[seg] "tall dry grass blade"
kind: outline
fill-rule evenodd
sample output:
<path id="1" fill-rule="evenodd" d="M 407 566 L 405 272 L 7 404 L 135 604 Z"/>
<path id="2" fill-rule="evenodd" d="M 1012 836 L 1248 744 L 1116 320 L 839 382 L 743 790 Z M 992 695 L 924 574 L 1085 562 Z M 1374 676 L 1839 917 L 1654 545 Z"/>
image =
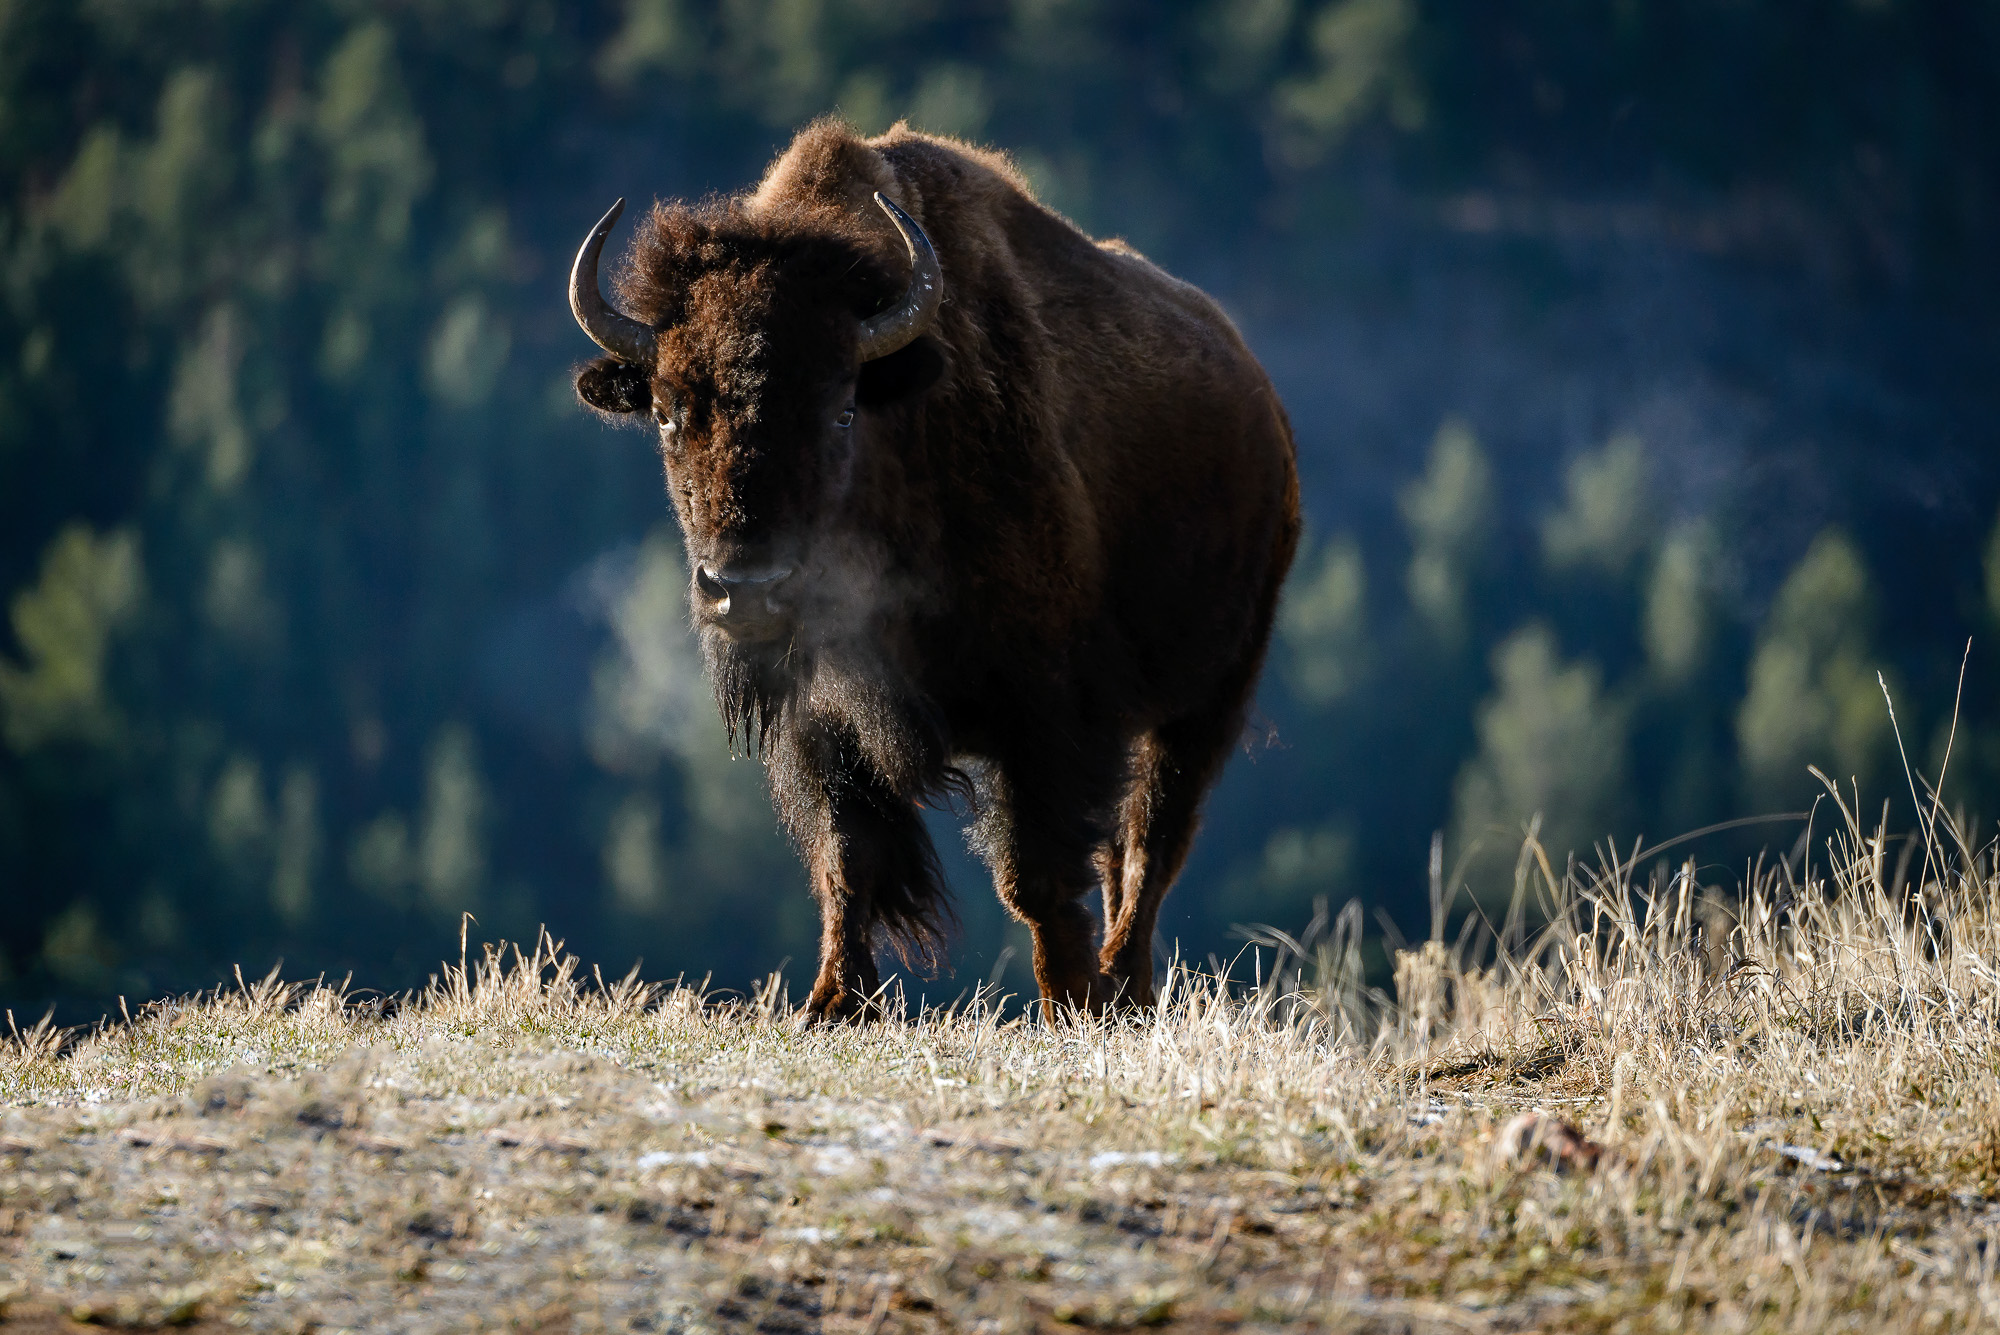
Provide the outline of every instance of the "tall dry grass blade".
<path id="1" fill-rule="evenodd" d="M 1939 805 L 1959 723 L 1964 681 L 1973 640 L 1969 637 L 1963 654 L 1955 692 L 1953 712 L 1945 750 L 1936 784 L 1932 789 L 1932 807 L 1927 829 L 1924 866 L 1919 878 L 1919 891 L 1928 885 Z"/>
<path id="2" fill-rule="evenodd" d="M 1918 819 L 1923 828 L 1927 847 L 1934 843 L 1932 827 L 1925 814 L 1923 803 L 1907 755 L 1894 708 L 1893 701 L 1882 672 L 1877 670 L 1877 680 L 1885 701 L 1909 790 Z"/>
<path id="3" fill-rule="evenodd" d="M 1429 897 L 1430 925 L 1430 941 L 1442 941 L 1446 908 L 1443 875 L 1443 859 L 1444 843 L 1442 830 L 1434 830 L 1431 840 L 1427 865 L 1427 885 Z"/>

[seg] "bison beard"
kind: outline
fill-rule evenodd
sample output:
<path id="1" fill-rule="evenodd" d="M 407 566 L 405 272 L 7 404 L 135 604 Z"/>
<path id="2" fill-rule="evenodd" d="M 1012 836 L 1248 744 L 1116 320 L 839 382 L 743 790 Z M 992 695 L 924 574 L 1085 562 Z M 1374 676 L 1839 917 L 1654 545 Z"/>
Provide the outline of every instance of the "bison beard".
<path id="1" fill-rule="evenodd" d="M 579 397 L 606 416 L 659 422 L 669 487 L 688 547 L 704 659 L 733 744 L 761 757 L 777 811 L 808 866 L 822 915 L 821 965 L 807 1009 L 820 1019 L 873 1013 L 880 941 L 920 968 L 940 963 L 950 909 L 921 806 L 963 800 L 977 813 L 972 836 L 1008 909 L 1032 928 L 1036 978 L 1050 1011 L 1150 1001 L 1156 912 L 1187 854 L 1203 797 L 1241 731 L 1299 525 L 1291 433 L 1268 381 L 1221 311 L 1117 242 L 1095 243 L 1037 204 L 1003 158 L 900 128 L 873 140 L 828 121 L 804 130 L 751 195 L 692 207 L 657 206 L 640 228 L 615 308 L 599 295 L 595 261 L 615 208 L 580 251 L 570 301 L 585 330 L 610 354 L 578 371 Z M 1103 893 L 1102 944 L 1081 899 L 1093 887 Z"/>

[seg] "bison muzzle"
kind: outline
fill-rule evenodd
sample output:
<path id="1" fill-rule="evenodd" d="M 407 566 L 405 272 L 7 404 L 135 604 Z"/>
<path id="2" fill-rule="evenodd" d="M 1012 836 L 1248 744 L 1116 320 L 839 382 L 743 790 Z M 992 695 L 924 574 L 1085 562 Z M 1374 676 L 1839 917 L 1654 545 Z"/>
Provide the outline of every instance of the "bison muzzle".
<path id="1" fill-rule="evenodd" d="M 808 1012 L 820 1019 L 868 1014 L 879 990 L 878 943 L 918 966 L 938 964 L 949 907 L 921 807 L 962 797 L 974 813 L 972 837 L 1007 908 L 1032 929 L 1036 978 L 1049 1011 L 1150 1002 L 1156 915 L 1189 850 L 1202 799 L 1241 732 L 1299 530 L 1294 444 L 1278 395 L 1229 320 L 1211 300 L 1117 241 L 1094 242 L 1040 203 L 1004 157 L 899 127 L 870 140 L 831 120 L 805 129 L 750 194 L 696 205 L 656 205 L 640 226 L 612 305 L 599 293 L 598 260 L 621 200 L 584 241 L 570 281 L 574 315 L 606 354 L 578 371 L 578 395 L 605 415 L 652 418 L 691 568 L 690 606 L 731 740 L 761 756 L 776 809 L 807 865 L 822 914 L 821 958 Z M 1102 942 L 1083 900 L 1102 890 Z"/>

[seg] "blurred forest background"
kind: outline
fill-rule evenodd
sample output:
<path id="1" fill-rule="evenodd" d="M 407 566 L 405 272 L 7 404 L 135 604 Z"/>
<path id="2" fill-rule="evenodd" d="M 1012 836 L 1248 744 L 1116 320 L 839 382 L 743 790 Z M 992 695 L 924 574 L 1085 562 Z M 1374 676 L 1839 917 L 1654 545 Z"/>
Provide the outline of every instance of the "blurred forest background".
<path id="1" fill-rule="evenodd" d="M 2000 440 L 2000 7 L 1987 0 L 599 0 L 0 0 L 0 1000 L 65 1015 L 269 967 L 405 988 L 454 951 L 463 910 L 484 939 L 549 927 L 590 960 L 736 985 L 813 952 L 813 910 L 749 762 L 729 760 L 684 628 L 684 571 L 648 440 L 606 428 L 573 406 L 569 369 L 589 351 L 562 299 L 568 257 L 608 201 L 744 188 L 803 120 L 833 110 L 872 132 L 898 119 L 1010 149 L 1046 201 L 1097 235 L 1118 234 L 1222 299 L 1280 382 L 1298 428 L 1310 521 L 1248 755 L 1234 762 L 1161 930 L 1193 958 L 1234 951 L 1233 923 L 1302 927 L 1317 899 L 1358 900 L 1421 932 L 1433 830 L 1477 898 L 1504 900 L 1528 819 L 1555 855 L 1810 804 L 1813 762 L 1915 822 L 1877 671 L 1889 685 L 1912 766 L 1939 772 L 1966 640 L 1974 640 L 1946 796 L 1972 819 L 2000 808 Z M 922 986 L 934 996 L 1021 971 L 985 880 L 940 817 L 966 924 L 956 975 Z M 1704 882 L 1728 889 L 1757 847 L 1792 852 L 1797 824 L 1744 829 L 1691 844 Z"/>

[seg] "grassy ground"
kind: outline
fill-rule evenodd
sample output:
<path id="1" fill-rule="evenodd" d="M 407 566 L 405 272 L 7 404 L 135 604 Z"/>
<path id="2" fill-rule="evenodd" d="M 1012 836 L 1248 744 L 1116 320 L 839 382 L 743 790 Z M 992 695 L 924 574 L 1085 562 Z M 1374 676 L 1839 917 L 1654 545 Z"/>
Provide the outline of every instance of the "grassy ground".
<path id="1" fill-rule="evenodd" d="M 689 991 L 600 984 L 550 948 L 446 971 L 428 992 L 387 1007 L 272 981 L 160 1006 L 81 1039 L 30 1031 L 0 1049 L 0 1299 L 9 1331 L 178 1325 L 199 1330 L 1006 1331 L 1156 1327 L 1174 1330 L 1950 1330 L 1994 1324 L 2000 1308 L 2000 932 L 1991 858 L 1933 848 L 1905 863 L 1851 822 L 1794 883 L 1780 867 L 1731 912 L 1680 874 L 1637 886 L 1618 873 L 1563 882 L 1524 849 L 1521 911 L 1554 923 L 1531 941 L 1502 922 L 1508 960 L 1482 971 L 1441 940 L 1401 954 L 1394 1000 L 1361 989 L 1351 917 L 1235 991 L 1181 972 L 1150 1014 L 1117 1021 L 1013 1022 L 983 1003 L 880 1026 L 805 1030 L 775 994 L 721 1005 Z"/>

